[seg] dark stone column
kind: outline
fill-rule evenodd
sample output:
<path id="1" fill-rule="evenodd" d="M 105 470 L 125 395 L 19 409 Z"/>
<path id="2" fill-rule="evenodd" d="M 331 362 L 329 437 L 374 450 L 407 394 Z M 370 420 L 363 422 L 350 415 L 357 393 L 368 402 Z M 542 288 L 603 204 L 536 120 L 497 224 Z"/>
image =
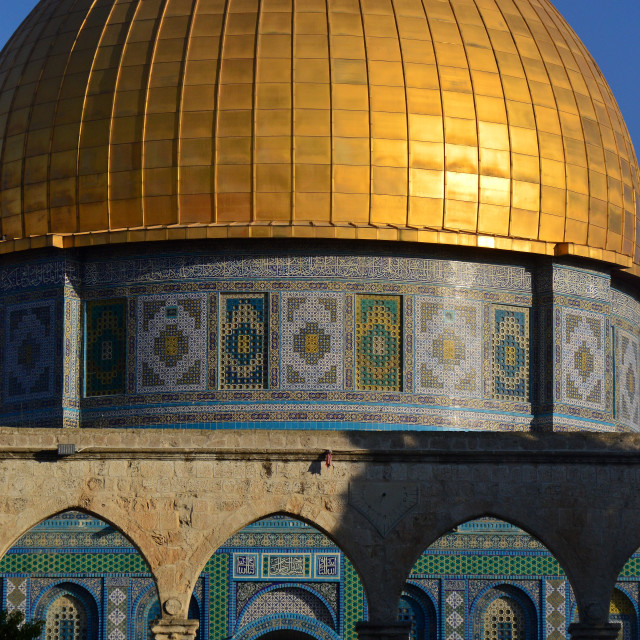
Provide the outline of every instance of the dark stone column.
<path id="1" fill-rule="evenodd" d="M 568 628 L 571 640 L 616 640 L 621 625 L 617 623 L 605 623 L 601 624 L 589 623 L 580 623 L 571 623 Z"/>
<path id="2" fill-rule="evenodd" d="M 175 618 L 169 618 L 167 619 L 160 619 L 152 623 L 151 630 L 155 640 L 194 640 L 199 626 L 199 620 Z"/>
<path id="3" fill-rule="evenodd" d="M 370 622 L 357 622 L 356 629 L 359 640 L 408 640 L 411 627 L 410 622 L 400 622 L 388 624 L 381 624 Z"/>

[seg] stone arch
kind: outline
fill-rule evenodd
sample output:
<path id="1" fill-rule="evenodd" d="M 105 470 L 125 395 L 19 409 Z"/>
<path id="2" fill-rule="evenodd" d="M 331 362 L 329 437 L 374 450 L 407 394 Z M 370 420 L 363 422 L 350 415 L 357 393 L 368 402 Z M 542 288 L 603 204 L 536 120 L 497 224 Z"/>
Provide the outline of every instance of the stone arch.
<path id="1" fill-rule="evenodd" d="M 457 620 L 455 631 L 465 637 L 470 637 L 472 619 L 469 615 L 472 606 L 476 607 L 480 599 L 487 590 L 502 588 L 504 592 L 513 591 L 517 600 L 523 592 L 523 606 L 527 608 L 528 622 L 527 629 L 540 624 L 538 610 L 542 611 L 544 603 L 539 593 L 526 580 L 549 581 L 553 585 L 570 585 L 570 579 L 561 563 L 541 540 L 512 522 L 492 515 L 458 522 L 420 552 L 405 578 L 404 591 L 410 585 L 419 587 L 431 597 L 442 620 L 453 618 Z M 503 561 L 508 555 L 510 564 L 505 565 Z M 513 574 L 524 577 L 518 579 L 512 578 Z"/>
<path id="2" fill-rule="evenodd" d="M 426 529 L 419 544 L 413 546 L 414 562 L 421 554 L 423 550 L 429 547 L 449 532 L 456 529 L 462 525 L 485 518 L 492 518 L 516 527 L 537 540 L 552 554 L 572 582 L 572 564 L 565 552 L 567 541 L 555 537 L 553 527 L 546 527 L 544 519 L 535 517 L 532 513 L 529 506 L 525 506 L 521 509 L 510 509 L 504 510 L 493 507 L 481 510 L 464 508 L 463 513 L 457 514 L 452 511 L 450 518 L 446 510 L 442 510 L 445 522 L 436 529 L 432 527 Z"/>
<path id="3" fill-rule="evenodd" d="M 404 530 L 401 540 L 406 541 L 402 546 L 403 553 L 396 561 L 396 567 L 402 566 L 404 572 L 402 582 L 404 586 L 412 569 L 425 550 L 429 548 L 446 535 L 463 525 L 486 518 L 498 520 L 507 525 L 516 527 L 540 543 L 551 554 L 561 567 L 573 588 L 574 578 L 573 564 L 563 551 L 567 546 L 567 540 L 555 539 L 553 532 L 545 530 L 544 521 L 535 523 L 535 518 L 527 511 L 527 507 L 522 508 L 523 514 L 516 513 L 515 517 L 505 515 L 501 509 L 489 508 L 478 511 L 463 505 L 461 509 L 440 509 L 437 514 L 441 519 L 439 526 L 434 527 L 432 522 L 428 521 L 429 513 L 417 518 L 411 522 L 416 533 Z M 386 586 L 390 589 L 391 583 L 387 580 Z M 552 546 L 548 543 L 550 539 Z"/>
<path id="4" fill-rule="evenodd" d="M 99 622 L 102 618 L 102 608 L 99 599 L 85 586 L 79 584 L 71 579 L 65 578 L 51 586 L 40 595 L 32 607 L 36 618 L 45 620 L 44 638 L 57 637 L 52 627 L 60 621 L 53 619 L 66 615 L 54 609 L 61 600 L 66 600 L 65 604 L 75 605 L 78 610 L 78 602 L 82 610 L 76 614 L 80 624 L 86 629 L 86 640 L 98 640 L 101 636 Z"/>
<path id="5" fill-rule="evenodd" d="M 223 523 L 208 534 L 187 560 L 188 573 L 187 582 L 194 587 L 198 577 L 213 554 L 235 534 L 241 531 L 246 527 L 274 516 L 284 516 L 311 526 L 334 543 L 353 565 L 357 574 L 362 581 L 365 592 L 368 594 L 367 586 L 368 582 L 366 569 L 370 561 L 365 552 L 364 545 L 357 545 L 357 536 L 350 536 L 356 529 L 348 526 L 324 508 L 319 515 L 307 508 L 307 502 L 302 502 L 293 509 L 258 509 L 259 505 L 246 504 Z"/>
<path id="6" fill-rule="evenodd" d="M 245 635 L 256 626 L 256 635 L 285 628 L 298 632 L 326 638 L 328 633 L 339 634 L 346 627 L 351 628 L 366 616 L 364 588 L 354 565 L 332 537 L 308 519 L 280 511 L 252 521 L 234 532 L 216 548 L 201 570 L 211 575 L 211 585 L 222 584 L 222 594 L 216 602 L 215 589 L 211 592 L 209 608 L 210 616 L 209 624 L 222 636 Z M 233 607 L 222 621 L 215 622 L 216 609 L 226 609 L 228 601 Z M 269 606 L 261 606 L 269 599 L 283 599 Z M 251 613 L 251 606 L 261 610 L 259 619 Z M 269 613 L 281 612 L 280 617 L 270 618 Z M 344 614 L 343 606 L 350 607 L 349 613 Z M 289 627 L 278 626 L 288 620 Z"/>
<path id="7" fill-rule="evenodd" d="M 121 530 L 87 510 L 72 509 L 59 512 L 40 522 L 23 534 L 2 558 L 2 574 L 8 586 L 13 579 L 12 591 L 19 598 L 19 591 L 25 594 L 22 602 L 15 602 L 28 619 L 47 617 L 46 594 L 54 593 L 53 588 L 60 589 L 59 585 L 72 585 L 76 591 L 81 590 L 79 597 L 89 615 L 90 630 L 99 629 L 95 640 L 102 639 L 107 614 L 122 616 L 126 610 L 127 590 L 134 576 L 141 575 L 156 592 L 156 585 L 145 558 Z M 115 622 L 117 632 L 122 632 L 122 618 Z M 82 598 L 85 592 L 90 594 L 94 604 Z M 11 575 L 20 575 L 20 581 L 16 584 Z"/>
<path id="8" fill-rule="evenodd" d="M 448 504 L 435 504 L 432 509 L 417 512 L 410 517 L 405 517 L 387 537 L 387 560 L 384 587 L 374 580 L 367 583 L 367 595 L 374 606 L 380 609 L 397 602 L 413 568 L 424 552 L 445 535 L 459 526 L 480 518 L 489 517 L 517 527 L 541 543 L 560 565 L 572 586 L 580 568 L 578 553 L 561 534 L 556 521 L 549 521 L 545 513 L 537 513 L 526 500 L 503 500 L 504 504 L 496 505 L 496 499 L 484 497 L 455 500 Z M 391 606 L 385 614 L 388 620 L 390 612 L 395 618 L 395 612 Z M 550 519 L 552 511 L 548 511 Z"/>
<path id="9" fill-rule="evenodd" d="M 499 582 L 486 588 L 476 599 L 471 606 L 470 615 L 470 621 L 472 632 L 472 639 L 477 640 L 488 640 L 501 637 L 496 630 L 492 632 L 487 626 L 492 622 L 486 618 L 492 614 L 491 607 L 503 603 L 512 609 L 511 620 L 505 620 L 502 624 L 511 625 L 512 630 L 519 626 L 519 633 L 512 636 L 514 640 L 535 640 L 538 636 L 538 612 L 534 603 L 528 593 L 522 589 L 513 585 Z"/>
<path id="10" fill-rule="evenodd" d="M 2 544 L 0 554 L 0 559 L 12 548 L 21 537 L 38 525 L 56 516 L 73 511 L 79 512 L 97 519 L 112 527 L 126 538 L 141 556 L 156 580 L 154 569 L 157 564 L 157 551 L 151 546 L 153 542 L 147 535 L 138 535 L 129 516 L 123 512 L 114 514 L 105 514 L 99 509 L 90 509 L 78 504 L 71 504 L 62 508 L 52 510 L 46 504 L 30 510 L 29 520 L 25 524 L 0 527 L 0 540 L 4 531 L 10 537 L 9 541 Z M 151 559 L 155 560 L 155 565 L 150 561 Z"/>
<path id="11" fill-rule="evenodd" d="M 337 616 L 327 601 L 322 595 L 303 583 L 283 583 L 266 587 L 253 595 L 238 614 L 235 627 L 235 633 L 240 632 L 243 627 L 253 621 L 243 622 L 252 612 L 252 608 L 259 604 L 267 594 L 280 591 L 289 591 L 291 595 L 296 596 L 295 591 L 304 592 L 309 595 L 305 604 L 311 609 L 315 607 L 319 610 L 320 616 L 309 616 L 314 617 L 336 631 L 338 626 Z"/>

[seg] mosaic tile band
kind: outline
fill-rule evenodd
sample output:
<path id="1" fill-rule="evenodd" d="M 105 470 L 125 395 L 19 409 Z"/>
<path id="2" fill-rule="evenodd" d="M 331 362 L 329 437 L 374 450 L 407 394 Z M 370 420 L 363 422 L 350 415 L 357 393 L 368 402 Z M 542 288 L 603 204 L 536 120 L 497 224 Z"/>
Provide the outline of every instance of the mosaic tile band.
<path id="1" fill-rule="evenodd" d="M 551 263 L 536 265 L 426 257 L 410 252 L 372 256 L 360 251 L 304 254 L 298 247 L 287 255 L 245 247 L 233 255 L 228 247 L 215 256 L 198 248 L 190 255 L 174 253 L 135 256 L 135 252 L 103 250 L 80 263 L 63 257 L 46 269 L 44 263 L 25 264 L 23 272 L 3 265 L 7 294 L 0 300 L 2 388 L 2 420 L 7 425 L 226 428 L 292 428 L 413 429 L 535 429 L 640 430 L 639 322 L 640 297 L 623 286 L 616 290 L 608 272 Z M 17 325 L 29 333 L 29 341 L 18 335 Z"/>

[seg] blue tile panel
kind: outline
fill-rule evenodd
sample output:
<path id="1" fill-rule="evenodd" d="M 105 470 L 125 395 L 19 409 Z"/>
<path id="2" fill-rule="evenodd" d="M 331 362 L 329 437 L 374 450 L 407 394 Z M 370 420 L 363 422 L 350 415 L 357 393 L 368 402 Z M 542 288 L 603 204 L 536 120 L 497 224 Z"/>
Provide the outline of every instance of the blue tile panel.
<path id="1" fill-rule="evenodd" d="M 529 397 L 530 330 L 529 325 L 529 309 L 495 305 L 492 309 L 492 319 L 493 323 L 491 343 L 492 389 L 492 397 L 501 400 L 516 400 L 527 401 Z"/>
<path id="2" fill-rule="evenodd" d="M 334 581 L 340 579 L 340 558 L 338 554 L 325 552 L 300 554 L 300 553 L 241 552 L 235 552 L 233 556 L 232 566 L 234 579 L 247 580 L 282 579 L 293 579 L 305 581 L 314 580 L 330 580 Z"/>
<path id="3" fill-rule="evenodd" d="M 220 389 L 264 389 L 267 385 L 267 294 L 242 296 L 235 294 L 221 294 L 220 299 L 221 318 L 220 323 Z"/>
<path id="4" fill-rule="evenodd" d="M 85 380 L 85 395 L 90 396 L 105 396 L 125 393 L 126 361 L 126 299 L 113 299 L 87 302 L 85 319 L 86 333 Z"/>
<path id="5" fill-rule="evenodd" d="M 3 389 L 6 403 L 36 400 L 53 397 L 55 390 L 54 380 L 59 366 L 56 326 L 58 309 L 55 300 L 43 300 L 34 302 L 7 305 L 5 309 L 4 342 L 4 363 L 5 371 Z"/>

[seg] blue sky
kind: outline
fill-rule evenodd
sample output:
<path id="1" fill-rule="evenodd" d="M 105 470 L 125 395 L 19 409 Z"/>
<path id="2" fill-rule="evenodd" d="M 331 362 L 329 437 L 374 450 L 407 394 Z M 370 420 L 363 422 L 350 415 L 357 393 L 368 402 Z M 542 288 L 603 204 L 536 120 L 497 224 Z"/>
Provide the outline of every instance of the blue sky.
<path id="1" fill-rule="evenodd" d="M 640 157 L 640 53 L 639 49 L 640 29 L 640 1 L 634 0 L 553 0 L 556 6 L 580 36 L 598 63 L 612 88 L 620 106 L 634 142 L 636 152 Z M 0 0 L 0 9 L 2 13 L 2 21 L 0 25 L 0 46 L 2 46 L 35 4 L 36 0 Z"/>

